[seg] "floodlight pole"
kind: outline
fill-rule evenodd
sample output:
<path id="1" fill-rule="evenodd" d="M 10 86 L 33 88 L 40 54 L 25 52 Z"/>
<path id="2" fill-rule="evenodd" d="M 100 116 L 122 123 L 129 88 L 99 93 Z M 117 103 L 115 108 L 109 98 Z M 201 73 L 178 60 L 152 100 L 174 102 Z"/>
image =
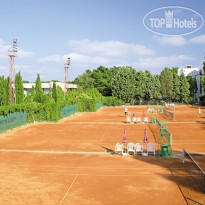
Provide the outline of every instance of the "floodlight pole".
<path id="1" fill-rule="evenodd" d="M 67 89 L 67 85 L 66 84 L 68 81 L 68 71 L 70 63 L 70 57 L 68 57 L 67 62 L 68 63 L 64 64 L 65 75 L 65 79 L 64 92 L 64 97 L 65 97 Z"/>
<path id="2" fill-rule="evenodd" d="M 9 104 L 14 104 L 16 103 L 15 90 L 15 58 L 17 55 L 18 48 L 17 43 L 17 39 L 13 39 L 13 45 L 8 51 L 8 55 L 10 58 L 9 76 Z"/>

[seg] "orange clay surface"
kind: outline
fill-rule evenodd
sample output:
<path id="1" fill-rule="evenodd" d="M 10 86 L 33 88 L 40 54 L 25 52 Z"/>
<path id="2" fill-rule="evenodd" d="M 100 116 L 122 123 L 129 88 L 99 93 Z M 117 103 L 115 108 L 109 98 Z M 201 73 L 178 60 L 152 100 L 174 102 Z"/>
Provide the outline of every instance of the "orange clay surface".
<path id="1" fill-rule="evenodd" d="M 146 156 L 136 155 L 124 156 L 113 154 L 116 142 L 122 142 L 123 133 L 125 127 L 127 132 L 128 142 L 143 143 L 144 130 L 147 128 L 148 138 L 149 142 L 155 142 L 156 152 L 158 147 L 153 130 L 157 130 L 157 125 L 147 124 L 125 124 L 124 107 L 110 108 L 102 108 L 95 113 L 78 113 L 63 120 L 58 123 L 40 123 L 29 125 L 0 134 L 0 204 L 7 205 L 76 205 L 86 204 L 88 205 L 123 204 L 168 205 L 199 204 L 205 204 L 205 196 L 200 186 L 198 186 L 194 177 L 190 176 L 186 168 L 182 163 L 181 153 L 184 146 L 188 152 L 200 154 L 193 157 L 205 171 L 205 108 L 200 107 L 204 116 L 197 117 L 198 107 L 190 106 L 176 106 L 175 116 L 175 120 L 168 119 L 164 114 L 156 113 L 158 120 L 167 120 L 169 129 L 172 134 L 172 139 L 174 158 L 161 158 L 152 155 Z M 134 113 L 136 117 L 142 117 L 144 110 L 150 121 L 152 114 L 147 112 L 147 106 L 129 106 L 128 110 Z"/>

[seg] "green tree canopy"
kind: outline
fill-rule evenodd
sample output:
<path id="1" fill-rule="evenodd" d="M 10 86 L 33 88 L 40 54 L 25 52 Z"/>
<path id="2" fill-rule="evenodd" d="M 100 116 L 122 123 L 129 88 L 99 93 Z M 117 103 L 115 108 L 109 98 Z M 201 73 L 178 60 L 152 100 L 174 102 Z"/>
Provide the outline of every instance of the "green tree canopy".
<path id="1" fill-rule="evenodd" d="M 37 78 L 35 84 L 35 90 L 34 101 L 41 103 L 43 102 L 44 97 L 43 96 L 43 92 L 41 84 L 40 76 L 41 75 L 37 74 Z"/>
<path id="2" fill-rule="evenodd" d="M 8 82 L 9 83 L 8 79 L 5 79 L 4 76 L 0 76 L 0 106 L 8 105 L 8 100 L 9 90 L 9 86 Z"/>
<path id="3" fill-rule="evenodd" d="M 23 83 L 20 71 L 18 72 L 20 73 L 16 74 L 15 79 L 15 88 L 16 100 L 16 104 L 19 104 L 24 102 L 24 92 Z"/>
<path id="4" fill-rule="evenodd" d="M 183 102 L 187 103 L 189 98 L 190 93 L 189 88 L 190 87 L 188 82 L 185 76 L 184 75 L 183 73 L 180 77 L 180 91 L 181 99 L 179 99 Z"/>
<path id="5" fill-rule="evenodd" d="M 144 97 L 145 99 L 146 89 L 146 82 L 147 82 L 146 78 L 146 74 L 142 71 L 138 71 L 137 73 L 136 71 L 135 80 L 135 84 L 136 90 L 135 97 L 140 100 L 140 103 Z"/>
<path id="6" fill-rule="evenodd" d="M 113 78 L 112 85 L 112 95 L 126 102 L 130 102 L 130 104 L 133 100 L 135 95 L 135 76 L 136 72 L 133 68 L 129 67 L 121 67 Z"/>
<path id="7" fill-rule="evenodd" d="M 168 68 L 166 68 L 161 72 L 160 76 L 161 90 L 162 97 L 164 100 L 171 101 L 173 98 L 173 75 L 172 71 Z"/>
<path id="8" fill-rule="evenodd" d="M 53 82 L 52 95 L 53 98 L 56 103 L 57 101 L 57 89 L 56 84 L 57 83 Z"/>
<path id="9" fill-rule="evenodd" d="M 180 78 L 176 72 L 174 72 L 173 75 L 173 99 L 172 97 L 173 101 L 180 101 L 181 95 L 180 89 L 181 91 L 180 86 L 181 86 L 180 82 Z"/>

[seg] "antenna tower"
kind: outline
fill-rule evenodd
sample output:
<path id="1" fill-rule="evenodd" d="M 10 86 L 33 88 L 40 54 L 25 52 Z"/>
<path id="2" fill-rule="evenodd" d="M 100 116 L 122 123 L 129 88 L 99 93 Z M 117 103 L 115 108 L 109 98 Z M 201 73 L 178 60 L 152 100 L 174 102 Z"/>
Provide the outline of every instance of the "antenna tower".
<path id="1" fill-rule="evenodd" d="M 15 58 L 17 55 L 18 48 L 17 43 L 17 39 L 13 39 L 13 45 L 8 51 L 8 56 L 10 57 L 10 61 L 9 76 L 9 104 L 15 104 L 16 99 L 15 98 Z"/>

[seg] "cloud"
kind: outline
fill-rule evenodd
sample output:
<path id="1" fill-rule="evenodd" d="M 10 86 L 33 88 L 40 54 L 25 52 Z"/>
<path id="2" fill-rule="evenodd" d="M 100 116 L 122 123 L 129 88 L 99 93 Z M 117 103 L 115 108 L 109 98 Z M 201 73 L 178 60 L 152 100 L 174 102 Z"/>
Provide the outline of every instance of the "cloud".
<path id="1" fill-rule="evenodd" d="M 154 50 L 148 48 L 144 45 L 136 44 L 130 44 L 118 41 L 106 41 L 102 42 L 98 41 L 91 41 L 87 39 L 83 39 L 85 40 L 72 40 L 68 42 L 69 46 L 76 52 L 82 54 L 91 55 L 95 55 L 111 57 L 123 57 L 137 55 L 137 56 L 146 55 L 151 55 L 155 53 Z"/>
<path id="2" fill-rule="evenodd" d="M 135 66 L 141 69 L 141 68 L 145 69 L 156 68 L 161 68 L 175 66 L 179 66 L 185 61 L 189 60 L 193 60 L 194 58 L 189 56 L 183 55 L 174 55 L 170 56 L 161 57 L 145 58 L 140 58 L 138 62 L 135 63 Z"/>
<path id="3" fill-rule="evenodd" d="M 190 39 L 189 41 L 192 43 L 205 43 L 205 35 L 201 35 Z"/>
<path id="4" fill-rule="evenodd" d="M 63 57 L 65 56 L 59 55 L 51 55 L 49 56 L 44 57 L 38 60 L 41 62 L 51 62 L 58 63 L 62 63 L 67 59 Z"/>
<path id="5" fill-rule="evenodd" d="M 41 62 L 48 62 L 59 63 L 63 64 L 66 63 L 67 58 L 70 57 L 71 59 L 71 64 L 76 65 L 74 66 L 79 66 L 83 67 L 90 66 L 94 64 L 95 65 L 102 65 L 100 64 L 106 65 L 111 63 L 116 60 L 107 57 L 99 56 L 92 56 L 84 55 L 76 53 L 69 53 L 71 54 L 61 55 L 53 55 L 47 56 L 38 60 Z"/>
<path id="6" fill-rule="evenodd" d="M 24 58 L 27 57 L 31 57 L 35 55 L 35 53 L 30 51 L 24 51 L 23 49 L 19 48 L 17 53 L 18 57 Z"/>
<path id="7" fill-rule="evenodd" d="M 184 37 L 180 36 L 173 36 L 175 37 L 166 36 L 160 37 L 155 35 L 154 37 L 153 35 L 153 39 L 157 41 L 159 44 L 164 45 L 179 46 L 183 46 L 187 44 L 187 40 Z"/>
<path id="8" fill-rule="evenodd" d="M 67 62 L 66 61 L 69 56 L 71 59 L 71 67 L 76 68 L 74 69 L 91 68 L 89 69 L 95 68 L 101 65 L 109 67 L 115 66 L 126 65 L 127 58 L 135 58 L 139 56 L 146 56 L 154 54 L 155 52 L 154 50 L 150 49 L 143 45 L 135 44 L 130 44 L 118 41 L 106 41 L 102 42 L 98 41 L 82 40 L 72 40 L 68 42 L 70 47 L 73 52 L 63 55 L 56 54 L 43 57 L 43 58 L 39 59 L 40 62 L 49 63 L 58 63 L 62 65 Z"/>

